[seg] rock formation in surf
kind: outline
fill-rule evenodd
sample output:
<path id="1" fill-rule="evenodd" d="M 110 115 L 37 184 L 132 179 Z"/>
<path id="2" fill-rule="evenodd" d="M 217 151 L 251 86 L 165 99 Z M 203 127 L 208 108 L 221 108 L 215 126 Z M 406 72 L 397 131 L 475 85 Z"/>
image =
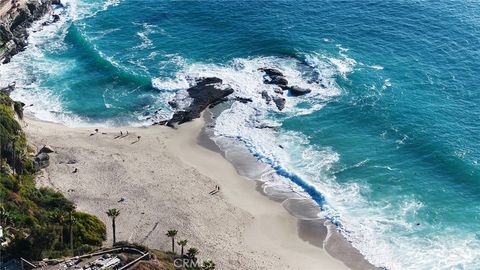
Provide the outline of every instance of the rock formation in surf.
<path id="1" fill-rule="evenodd" d="M 213 104 L 217 104 L 224 101 L 226 97 L 234 92 L 233 89 L 228 87 L 223 89 L 221 86 L 222 80 L 218 78 L 214 77 L 208 77 L 206 78 L 200 78 L 196 80 L 196 85 L 187 89 L 188 94 L 193 100 L 189 106 L 181 110 L 175 112 L 171 119 L 167 122 L 167 126 L 174 127 L 179 124 L 187 122 L 200 117 L 201 112 L 211 105 Z"/>

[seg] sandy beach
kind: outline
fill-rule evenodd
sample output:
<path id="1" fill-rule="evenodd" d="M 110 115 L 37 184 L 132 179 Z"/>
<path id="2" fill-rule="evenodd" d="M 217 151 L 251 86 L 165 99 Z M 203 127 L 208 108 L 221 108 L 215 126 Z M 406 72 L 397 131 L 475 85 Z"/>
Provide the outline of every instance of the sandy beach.
<path id="1" fill-rule="evenodd" d="M 47 144 L 56 151 L 50 155 L 50 166 L 42 172 L 37 181 L 38 186 L 48 186 L 60 191 L 77 204 L 79 210 L 97 215 L 107 225 L 108 239 L 107 245 L 111 243 L 112 236 L 110 220 L 105 213 L 109 208 L 117 208 L 122 213 L 117 220 L 117 239 L 140 243 L 155 248 L 170 249 L 170 242 L 164 233 L 169 229 L 179 230 L 177 240 L 188 239 L 189 247 L 197 247 L 200 251 L 200 259 L 214 259 L 219 269 L 365 269 L 371 268 L 361 256 L 346 252 L 341 241 L 329 242 L 335 257 L 343 260 L 337 260 L 316 244 L 312 234 L 319 234 L 321 240 L 327 237 L 322 229 L 312 231 L 306 222 L 300 222 L 286 211 L 282 205 L 256 191 L 256 182 L 239 175 L 233 166 L 218 153 L 198 145 L 197 140 L 204 122 L 199 120 L 183 125 L 177 130 L 161 126 L 142 128 L 100 128 L 97 133 L 94 128 L 71 128 L 58 124 L 26 119 L 23 127 L 32 146 L 38 149 Z M 209 194 L 217 184 L 221 191 L 213 195 Z"/>

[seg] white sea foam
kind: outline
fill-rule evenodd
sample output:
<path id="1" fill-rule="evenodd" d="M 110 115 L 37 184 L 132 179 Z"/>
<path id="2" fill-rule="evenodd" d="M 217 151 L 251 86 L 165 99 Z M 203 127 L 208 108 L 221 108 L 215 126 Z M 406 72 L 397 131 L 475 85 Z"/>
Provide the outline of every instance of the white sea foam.
<path id="1" fill-rule="evenodd" d="M 370 67 L 376 70 L 382 70 L 385 68 L 383 66 L 377 65 L 374 65 L 370 66 Z"/>

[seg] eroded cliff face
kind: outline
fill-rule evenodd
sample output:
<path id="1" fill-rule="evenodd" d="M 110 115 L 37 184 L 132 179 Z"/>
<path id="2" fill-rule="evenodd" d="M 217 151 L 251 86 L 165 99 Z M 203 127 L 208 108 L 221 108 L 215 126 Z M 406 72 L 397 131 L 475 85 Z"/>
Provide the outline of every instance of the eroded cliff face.
<path id="1" fill-rule="evenodd" d="M 34 21 L 39 19 L 52 10 L 52 0 L 0 0 L 0 62 L 4 63 L 8 63 L 11 57 L 25 48 L 27 44 L 28 33 L 28 29 Z"/>

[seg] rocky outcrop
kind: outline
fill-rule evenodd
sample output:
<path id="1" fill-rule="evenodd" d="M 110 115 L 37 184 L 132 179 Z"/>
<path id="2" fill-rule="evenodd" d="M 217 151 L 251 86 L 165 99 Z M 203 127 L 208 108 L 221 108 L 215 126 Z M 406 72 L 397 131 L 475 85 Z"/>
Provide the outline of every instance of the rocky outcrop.
<path id="1" fill-rule="evenodd" d="M 7 1 L 2 4 L 7 9 L 9 4 L 10 9 L 4 14 L 0 14 L 0 61 L 3 63 L 8 63 L 12 56 L 23 50 L 27 45 L 28 32 L 27 30 L 33 22 L 39 19 L 52 10 L 52 0 L 38 0 L 34 1 L 15 1 L 15 3 Z M 58 15 L 52 19 L 54 21 L 59 19 Z"/>
<path id="2" fill-rule="evenodd" d="M 264 72 L 266 76 L 265 75 L 264 82 L 266 84 L 273 84 L 279 86 L 281 90 L 279 91 L 276 90 L 275 92 L 280 93 L 283 91 L 289 91 L 289 93 L 293 96 L 299 96 L 307 94 L 311 92 L 311 90 L 309 89 L 302 88 L 298 86 L 290 86 L 288 85 L 288 81 L 282 72 L 276 69 L 268 68 L 263 68 L 259 69 L 259 70 Z M 263 97 L 263 92 L 262 95 Z"/>
<path id="3" fill-rule="evenodd" d="M 272 99 L 266 90 L 265 90 L 261 92 L 261 95 L 264 100 L 265 98 L 266 103 L 268 104 L 270 103 Z"/>
<path id="4" fill-rule="evenodd" d="M 52 147 L 48 145 L 44 145 L 40 150 L 39 153 L 45 153 L 50 154 L 48 153 L 53 153 L 54 151 Z"/>
<path id="5" fill-rule="evenodd" d="M 282 73 L 278 70 L 270 68 L 264 68 L 259 70 L 262 71 L 267 75 L 265 79 L 264 78 L 264 83 L 269 84 L 273 84 L 281 86 L 286 86 L 288 85 L 288 81 Z"/>
<path id="6" fill-rule="evenodd" d="M 290 87 L 286 87 L 292 96 L 299 96 L 307 94 L 311 92 L 311 90 L 309 89 L 303 88 L 296 86 L 292 86 Z"/>
<path id="7" fill-rule="evenodd" d="M 35 169 L 38 170 L 48 167 L 50 163 L 49 159 L 49 155 L 46 153 L 39 153 L 36 157 L 35 155 L 33 162 L 34 160 Z"/>
<path id="8" fill-rule="evenodd" d="M 179 124 L 187 122 L 200 117 L 201 112 L 213 104 L 217 104 L 224 101 L 226 97 L 234 92 L 234 90 L 230 88 L 226 88 L 224 89 L 221 87 L 222 81 L 221 79 L 214 77 L 209 77 L 205 78 L 200 78 L 196 80 L 196 85 L 186 90 L 193 100 L 190 105 L 182 110 L 176 111 L 172 117 L 167 123 L 167 126 L 174 127 Z"/>
<path id="9" fill-rule="evenodd" d="M 282 97 L 276 96 L 273 99 L 273 100 L 279 111 L 282 111 L 285 107 L 286 99 Z"/>
<path id="10" fill-rule="evenodd" d="M 11 95 L 9 94 L 15 90 L 15 83 L 13 83 L 15 82 L 11 83 L 7 86 L 5 87 L 1 87 L 0 89 L 0 93 L 4 94 L 8 96 Z"/>

